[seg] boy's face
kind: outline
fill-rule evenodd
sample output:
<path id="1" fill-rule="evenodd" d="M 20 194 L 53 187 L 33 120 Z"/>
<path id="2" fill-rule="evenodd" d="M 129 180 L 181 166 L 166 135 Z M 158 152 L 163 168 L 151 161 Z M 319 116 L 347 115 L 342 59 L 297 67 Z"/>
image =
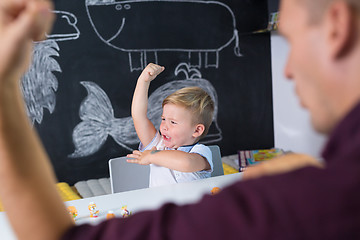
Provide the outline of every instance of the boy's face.
<path id="1" fill-rule="evenodd" d="M 198 136 L 196 132 L 196 128 L 197 124 L 194 124 L 192 120 L 192 113 L 188 110 L 183 107 L 177 105 L 171 104 L 166 104 L 163 108 L 162 121 L 161 119 L 160 130 L 166 147 L 167 147 L 176 149 L 181 146 L 193 144 Z"/>

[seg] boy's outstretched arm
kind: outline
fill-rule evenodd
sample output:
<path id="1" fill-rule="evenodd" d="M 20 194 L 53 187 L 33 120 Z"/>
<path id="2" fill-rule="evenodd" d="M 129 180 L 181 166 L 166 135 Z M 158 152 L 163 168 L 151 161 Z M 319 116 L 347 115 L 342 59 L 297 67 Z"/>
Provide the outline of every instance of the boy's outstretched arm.
<path id="1" fill-rule="evenodd" d="M 31 126 L 26 114 L 20 86 L 20 79 L 29 64 L 32 50 L 33 41 L 39 41 L 51 27 L 54 17 L 50 10 L 52 6 L 48 0 L 0 0 L 0 197 L 11 224 L 16 234 L 19 239 L 44 239 L 48 240 L 57 239 L 73 224 L 57 191 L 55 185 L 56 180 L 51 166 L 45 151 L 34 130 Z"/>
<path id="2" fill-rule="evenodd" d="M 154 137 L 156 133 L 156 130 L 154 126 L 147 116 L 148 98 L 148 91 L 151 81 L 156 78 L 157 75 L 161 73 L 164 69 L 164 67 L 151 63 L 142 71 L 142 72 L 138 79 L 136 87 L 134 93 L 132 103 L 131 112 L 136 132 L 141 142 L 144 146 L 148 145 Z"/>
<path id="3" fill-rule="evenodd" d="M 155 147 L 151 150 L 146 150 L 142 152 L 135 150 L 132 154 L 128 154 L 126 157 L 131 158 L 126 161 L 133 163 L 135 163 L 143 165 L 154 164 L 168 168 L 174 170 L 182 172 L 195 172 L 205 170 L 210 170 L 210 165 L 208 161 L 204 157 L 197 153 L 189 153 L 181 151 L 173 150 L 164 150 L 160 151 L 155 149 Z"/>

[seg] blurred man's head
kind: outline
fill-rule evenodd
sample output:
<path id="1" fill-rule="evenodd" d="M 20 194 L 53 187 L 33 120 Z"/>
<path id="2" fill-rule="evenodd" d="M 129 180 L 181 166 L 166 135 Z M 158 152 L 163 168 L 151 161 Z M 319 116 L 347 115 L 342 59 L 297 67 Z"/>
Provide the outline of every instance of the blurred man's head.
<path id="1" fill-rule="evenodd" d="M 290 48 L 288 59 L 285 69 L 286 77 L 294 80 L 296 92 L 300 100 L 302 106 L 309 110 L 314 128 L 321 133 L 330 133 L 334 127 L 344 116 L 360 99 L 360 0 L 282 0 L 280 10 L 280 32 L 287 38 Z"/>

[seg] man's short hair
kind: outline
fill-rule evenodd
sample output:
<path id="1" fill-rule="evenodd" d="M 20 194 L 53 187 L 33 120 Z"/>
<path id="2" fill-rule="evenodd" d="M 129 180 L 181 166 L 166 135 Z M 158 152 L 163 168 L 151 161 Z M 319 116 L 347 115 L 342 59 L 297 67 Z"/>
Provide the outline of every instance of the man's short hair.
<path id="1" fill-rule="evenodd" d="M 330 4 L 337 0 L 296 0 L 302 3 L 304 3 L 308 7 L 310 15 L 310 23 L 317 23 L 322 17 L 324 12 Z M 358 14 L 360 17 L 360 0 L 341 0 L 348 3 Z M 282 1 L 286 1 L 288 0 L 284 0 Z"/>
<path id="2" fill-rule="evenodd" d="M 203 137 L 207 134 L 213 119 L 214 107 L 214 103 L 211 97 L 206 91 L 199 87 L 187 87 L 180 89 L 171 94 L 163 100 L 162 107 L 163 107 L 167 104 L 172 104 L 184 107 L 186 109 L 192 112 L 193 116 L 192 121 L 196 124 L 203 124 L 205 127 L 204 133 L 200 136 Z"/>

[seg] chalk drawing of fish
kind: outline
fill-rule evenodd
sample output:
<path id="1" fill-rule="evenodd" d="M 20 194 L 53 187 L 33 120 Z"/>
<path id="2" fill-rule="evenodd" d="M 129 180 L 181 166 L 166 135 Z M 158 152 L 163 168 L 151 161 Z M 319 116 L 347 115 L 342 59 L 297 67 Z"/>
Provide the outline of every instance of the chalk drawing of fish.
<path id="1" fill-rule="evenodd" d="M 133 122 L 131 117 L 117 119 L 114 117 L 114 113 L 112 105 L 106 93 L 96 84 L 92 82 L 80 82 L 86 88 L 88 95 L 83 101 L 80 106 L 79 115 L 82 121 L 73 129 L 73 142 L 75 146 L 75 152 L 68 156 L 71 157 L 82 157 L 90 155 L 98 151 L 107 139 L 108 135 L 112 136 L 115 141 L 121 146 L 131 151 L 133 149 L 125 144 L 135 144 L 139 142 L 138 138 L 134 129 Z"/>
<path id="2" fill-rule="evenodd" d="M 139 144 L 139 141 L 131 117 L 119 118 L 115 118 L 112 105 L 106 93 L 96 84 L 92 82 L 81 82 L 88 92 L 88 96 L 84 99 L 80 106 L 79 115 L 82 121 L 74 128 L 73 135 L 73 142 L 76 150 L 68 156 L 75 158 L 84 157 L 95 153 L 101 148 L 110 135 L 120 146 L 130 151 L 134 150 L 129 145 Z M 185 63 L 181 63 L 175 70 L 175 75 L 182 73 L 186 76 L 184 80 L 175 80 L 167 83 L 161 86 L 150 95 L 148 101 L 148 117 L 157 129 L 159 129 L 162 111 L 162 102 L 164 98 L 179 89 L 189 86 L 197 86 L 203 88 L 212 98 L 215 104 L 213 123 L 215 131 L 212 131 L 200 142 L 205 143 L 219 142 L 222 138 L 221 130 L 217 124 L 218 102 L 216 91 L 209 81 L 201 78 L 201 74 L 196 68 L 191 68 Z"/>

